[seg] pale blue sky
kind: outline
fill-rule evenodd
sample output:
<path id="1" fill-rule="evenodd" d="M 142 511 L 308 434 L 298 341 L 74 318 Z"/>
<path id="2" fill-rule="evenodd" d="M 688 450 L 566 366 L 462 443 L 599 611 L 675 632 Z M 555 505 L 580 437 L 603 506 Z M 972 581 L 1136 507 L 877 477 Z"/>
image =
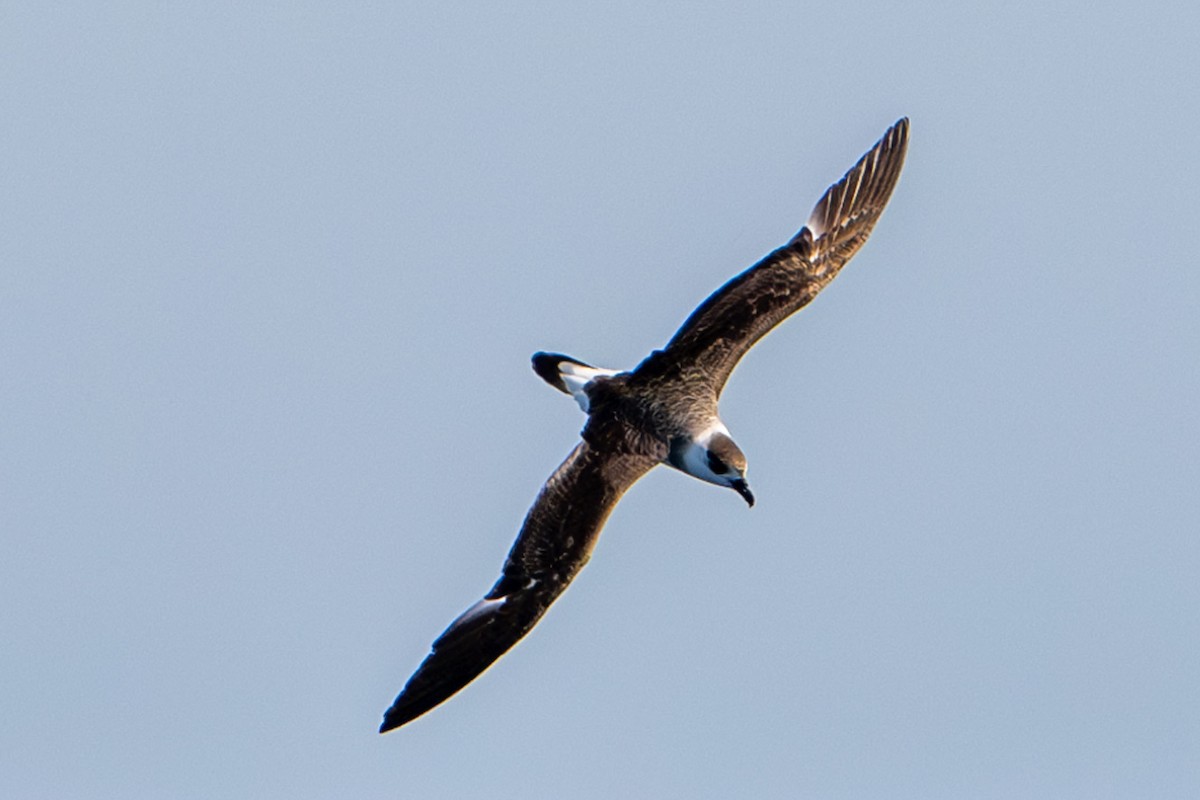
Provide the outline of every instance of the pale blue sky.
<path id="1" fill-rule="evenodd" d="M 1192 4 L 609 3 L 429 4 L 7 4 L 0 11 L 0 670 L 0 796 L 18 798 L 1011 798 L 1194 797 L 1200 782 L 1200 270 L 1197 259 L 1200 16 Z M 796 232 L 820 194 L 902 114 L 913 120 L 909 162 L 870 244 L 815 304 L 763 341 L 731 379 L 722 413 L 748 457 L 758 505 L 664 469 L 641 481 L 616 510 L 588 568 L 524 643 L 445 707 L 384 738 L 374 733 L 381 714 L 446 624 L 490 587 L 536 489 L 575 443 L 582 416 L 528 369 L 530 352 L 555 349 L 604 366 L 629 367 L 664 341 L 706 294 Z"/>

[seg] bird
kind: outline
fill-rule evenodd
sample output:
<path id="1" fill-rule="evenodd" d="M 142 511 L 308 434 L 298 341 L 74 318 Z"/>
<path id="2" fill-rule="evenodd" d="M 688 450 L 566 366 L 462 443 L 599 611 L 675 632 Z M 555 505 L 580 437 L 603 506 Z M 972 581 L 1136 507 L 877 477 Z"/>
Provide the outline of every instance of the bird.
<path id="1" fill-rule="evenodd" d="M 448 700 L 525 637 L 588 561 L 608 516 L 624 493 L 654 466 L 664 464 L 706 482 L 734 490 L 750 507 L 756 502 L 746 478 L 747 460 L 718 413 L 718 399 L 731 372 L 748 350 L 779 323 L 808 304 L 864 244 L 888 202 L 899 177 L 907 150 L 910 121 L 901 117 L 817 203 L 804 226 L 788 242 L 724 284 L 693 311 L 669 342 L 629 371 L 599 368 L 563 354 L 539 352 L 532 356 L 533 371 L 554 388 L 573 397 L 587 416 L 579 442 L 541 488 L 491 590 L 449 624 L 383 716 L 380 734 L 403 726 Z"/>

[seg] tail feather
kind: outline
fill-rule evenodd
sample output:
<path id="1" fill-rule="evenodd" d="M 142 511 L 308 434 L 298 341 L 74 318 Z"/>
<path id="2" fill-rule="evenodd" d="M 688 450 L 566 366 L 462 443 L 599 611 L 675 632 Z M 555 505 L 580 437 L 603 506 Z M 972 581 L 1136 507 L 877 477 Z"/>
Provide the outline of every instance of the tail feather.
<path id="1" fill-rule="evenodd" d="M 553 387 L 573 397 L 585 413 L 590 409 L 587 388 L 595 379 L 619 374 L 619 370 L 614 370 L 598 368 L 564 355 L 539 352 L 532 357 L 533 367 L 536 373 Z"/>
<path id="2" fill-rule="evenodd" d="M 565 355 L 542 352 L 537 352 L 532 357 L 533 370 L 544 380 L 553 387 L 566 394 L 573 394 L 563 378 L 563 371 L 560 367 L 561 364 L 566 363 L 574 364 L 587 369 L 596 369 L 590 365 Z"/>

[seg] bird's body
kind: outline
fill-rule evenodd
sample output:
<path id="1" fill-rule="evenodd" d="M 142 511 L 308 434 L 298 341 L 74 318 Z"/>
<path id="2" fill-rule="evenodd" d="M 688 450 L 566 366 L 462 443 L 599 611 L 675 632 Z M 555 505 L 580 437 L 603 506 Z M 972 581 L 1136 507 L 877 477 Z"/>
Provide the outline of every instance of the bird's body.
<path id="1" fill-rule="evenodd" d="M 399 727 L 446 700 L 482 672 L 528 632 L 588 560 L 605 521 L 625 490 L 660 462 L 708 482 L 736 490 L 751 506 L 754 500 L 745 479 L 746 459 L 718 415 L 718 400 L 727 379 L 741 357 L 773 327 L 812 300 L 866 240 L 897 182 L 907 147 L 908 122 L 903 118 L 838 182 L 826 191 L 801 231 L 787 243 L 716 291 L 692 313 L 669 343 L 628 372 L 597 368 L 564 355 L 539 353 L 532 358 L 535 371 L 552 386 L 573 397 L 588 416 L 580 443 L 541 488 L 492 590 L 451 624 L 386 713 L 380 732 Z"/>

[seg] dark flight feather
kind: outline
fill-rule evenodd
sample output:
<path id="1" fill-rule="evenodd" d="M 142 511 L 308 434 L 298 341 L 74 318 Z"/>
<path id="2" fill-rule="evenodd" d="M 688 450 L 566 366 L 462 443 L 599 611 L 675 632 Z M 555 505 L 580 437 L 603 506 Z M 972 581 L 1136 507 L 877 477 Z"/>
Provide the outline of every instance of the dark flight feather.
<path id="1" fill-rule="evenodd" d="M 905 117 L 894 124 L 839 182 L 830 187 L 814 208 L 807 224 L 789 242 L 715 291 L 688 318 L 663 350 L 654 352 L 633 372 L 641 381 L 655 380 L 683 370 L 700 377 L 719 394 L 735 365 L 754 344 L 787 317 L 804 307 L 831 281 L 867 239 L 894 189 L 904 162 L 908 139 L 908 121 Z"/>
<path id="2" fill-rule="evenodd" d="M 663 457 L 656 448 L 637 453 L 630 445 L 638 440 L 612 425 L 610 430 L 595 430 L 580 443 L 544 485 L 529 513 L 504 565 L 501 578 L 480 602 L 465 612 L 435 641 L 431 651 L 385 714 L 380 733 L 399 727 L 437 706 L 463 688 L 524 637 L 587 562 L 606 519 L 623 493 Z"/>

